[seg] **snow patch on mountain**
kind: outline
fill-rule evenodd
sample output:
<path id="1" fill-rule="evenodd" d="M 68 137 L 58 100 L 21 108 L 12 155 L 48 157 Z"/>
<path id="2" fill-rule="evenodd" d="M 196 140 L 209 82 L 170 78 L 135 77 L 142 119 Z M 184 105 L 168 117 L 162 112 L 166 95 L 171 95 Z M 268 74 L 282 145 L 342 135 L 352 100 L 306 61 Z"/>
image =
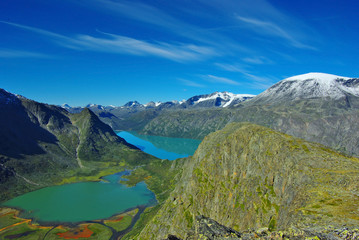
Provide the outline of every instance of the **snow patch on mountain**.
<path id="1" fill-rule="evenodd" d="M 199 104 L 197 103 L 213 100 L 221 100 L 220 102 L 220 106 L 218 107 L 227 107 L 231 105 L 233 103 L 238 103 L 252 98 L 256 96 L 255 95 L 247 94 L 235 94 L 228 92 L 217 92 L 207 95 L 200 95 L 197 100 L 193 101 L 194 104 Z"/>
<path id="2" fill-rule="evenodd" d="M 299 80 L 303 80 L 314 79 L 318 81 L 322 81 L 325 84 L 333 80 L 334 79 L 342 79 L 347 80 L 352 78 L 346 77 L 344 77 L 331 74 L 315 72 L 310 72 L 312 73 L 303 74 L 295 76 L 290 77 L 283 80 L 284 81 Z"/>
<path id="3" fill-rule="evenodd" d="M 71 109 L 72 108 L 69 104 L 65 103 L 61 105 L 61 107 L 67 109 Z"/>
<path id="4" fill-rule="evenodd" d="M 359 79 L 340 76 L 330 74 L 313 72 L 314 73 L 308 73 L 287 78 L 277 83 L 256 97 L 252 102 L 263 101 L 269 102 L 272 101 L 284 101 L 300 99 L 313 98 L 329 97 L 333 99 L 338 99 L 344 97 L 349 94 L 359 97 Z"/>

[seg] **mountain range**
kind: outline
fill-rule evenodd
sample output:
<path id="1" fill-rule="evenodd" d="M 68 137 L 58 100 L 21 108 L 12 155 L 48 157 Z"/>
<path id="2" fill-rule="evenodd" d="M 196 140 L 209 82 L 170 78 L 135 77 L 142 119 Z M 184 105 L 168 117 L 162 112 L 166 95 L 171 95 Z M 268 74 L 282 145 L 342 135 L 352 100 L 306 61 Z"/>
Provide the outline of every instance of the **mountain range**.
<path id="1" fill-rule="evenodd" d="M 354 134 L 359 128 L 359 115 L 358 78 L 346 78 L 333 75 L 318 73 L 311 73 L 284 79 L 252 99 L 226 108 L 191 109 L 170 111 L 153 113 L 149 111 L 134 114 L 121 122 L 121 127 L 138 131 L 144 134 L 201 139 L 210 133 L 221 129 L 230 122 L 251 122 L 311 141 L 318 142 L 350 155 L 359 155 L 359 134 Z M 141 124 L 134 124 L 137 120 Z"/>
<path id="2" fill-rule="evenodd" d="M 354 156 L 359 156 L 359 79 L 320 73 L 310 73 L 284 79 L 252 99 L 244 96 L 237 102 L 231 93 L 220 93 L 195 96 L 182 103 L 176 102 L 140 104 L 134 100 L 121 107 L 92 105 L 77 109 L 66 106 L 60 107 L 36 102 L 0 89 L 0 181 L 1 201 L 38 188 L 60 183 L 65 179 L 97 179 L 106 173 L 118 171 L 128 168 L 133 170 L 127 178 L 126 184 L 132 186 L 142 181 L 155 193 L 158 203 L 155 207 L 147 209 L 133 229 L 124 239 L 275 239 L 356 239 L 359 233 L 356 228 L 359 224 L 359 160 Z M 112 129 L 136 130 L 142 133 L 165 136 L 197 138 L 203 140 L 193 156 L 172 161 L 160 160 L 146 154 L 117 136 Z M 111 127 L 103 122 L 112 123 Z"/>
<path id="3" fill-rule="evenodd" d="M 117 136 L 109 126 L 105 124 L 90 110 L 86 108 L 80 113 L 72 114 L 60 107 L 36 102 L 0 89 L 0 175 L 1 200 L 7 199 L 25 192 L 60 182 L 64 178 L 79 175 L 96 175 L 102 168 L 104 169 L 111 165 L 116 166 L 123 165 L 130 166 L 138 164 L 153 157 L 144 153 L 137 148 L 129 144 L 123 139 Z"/>
<path id="4" fill-rule="evenodd" d="M 115 130 L 136 130 L 143 126 L 137 119 L 141 119 L 145 122 L 157 116 L 162 112 L 178 110 L 218 108 L 226 108 L 247 100 L 251 99 L 256 95 L 244 94 L 235 94 L 227 92 L 214 92 L 216 93 L 193 96 L 187 100 L 177 101 L 176 100 L 165 102 L 154 102 L 152 101 L 146 104 L 142 104 L 136 101 L 130 101 L 122 106 L 105 106 L 94 104 L 89 104 L 84 107 L 72 107 L 67 104 L 63 104 L 61 107 L 72 113 L 77 113 L 82 111 L 86 107 L 92 111 L 104 122 L 109 125 Z M 133 115 L 135 119 L 131 119 Z"/>
<path id="5" fill-rule="evenodd" d="M 112 111 L 110 110 L 129 108 L 141 110 L 160 107 L 162 104 L 162 107 L 166 105 L 171 107 L 184 108 L 193 107 L 197 108 L 222 107 L 228 107 L 253 98 L 256 95 L 246 94 L 235 94 L 228 92 L 216 92 L 209 94 L 197 95 L 192 97 L 187 100 L 178 101 L 174 100 L 166 102 L 157 102 L 151 101 L 146 104 L 142 104 L 136 101 L 130 101 L 122 106 L 117 106 L 117 107 L 113 105 L 105 106 L 94 104 L 89 104 L 84 107 L 72 107 L 66 103 L 60 106 L 71 112 L 76 112 L 86 107 L 94 111 L 103 110 Z"/>

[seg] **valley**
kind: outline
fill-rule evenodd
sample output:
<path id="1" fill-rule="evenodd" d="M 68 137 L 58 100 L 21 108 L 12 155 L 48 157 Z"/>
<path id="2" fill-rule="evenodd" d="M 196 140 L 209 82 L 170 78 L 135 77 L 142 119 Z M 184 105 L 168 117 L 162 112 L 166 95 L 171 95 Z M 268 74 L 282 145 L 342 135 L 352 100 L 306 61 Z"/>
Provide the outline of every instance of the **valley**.
<path id="1" fill-rule="evenodd" d="M 156 203 L 156 199 L 151 191 L 141 182 L 130 188 L 126 186 L 126 181 L 120 184 L 124 179 L 125 175 L 131 174 L 129 170 L 107 176 L 93 175 L 85 177 L 72 177 L 63 179 L 59 186 L 42 188 L 42 189 L 26 194 L 6 202 L 2 204 L 4 214 L 0 216 L 0 222 L 3 222 L 3 227 L 0 232 L 0 236 L 6 239 L 17 234 L 23 230 L 23 234 L 30 237 L 47 235 L 46 239 L 59 238 L 64 238 L 68 239 L 80 237 L 75 234 L 75 232 L 82 232 L 86 230 L 89 235 L 85 238 L 93 239 L 106 238 L 116 239 L 129 231 L 137 221 L 142 213 L 147 209 L 151 209 Z M 183 139 L 174 139 L 146 136 L 146 139 L 150 138 L 157 147 L 157 151 L 162 151 L 160 155 L 170 159 L 173 156 L 179 156 L 180 153 L 193 154 L 195 147 L 191 149 L 179 149 L 177 145 L 184 146 L 189 144 Z M 108 173 L 122 168 L 108 165 L 109 169 Z M 153 144 L 142 139 L 141 143 L 146 147 Z M 167 150 L 179 151 L 178 153 L 170 152 L 160 149 L 163 147 Z M 128 136 L 124 138 L 130 142 L 133 135 Z M 22 230 L 18 229 L 17 225 L 22 225 Z M 16 208 L 15 209 L 9 208 L 5 208 L 11 206 Z M 152 176 L 147 176 L 148 181 Z M 73 182 L 79 182 L 81 183 L 70 184 Z M 145 149 L 147 153 L 151 149 Z M 99 226 L 100 222 L 104 227 Z M 21 211 L 14 210 L 23 209 Z"/>
<path id="2" fill-rule="evenodd" d="M 273 239 L 277 237 L 300 238 L 325 236 L 329 239 L 342 236 L 347 228 L 349 236 L 357 236 L 358 216 L 359 169 L 358 148 L 359 86 L 358 78 L 347 78 L 326 74 L 311 73 L 284 79 L 257 96 L 245 99 L 226 92 L 196 96 L 182 102 L 157 103 L 142 105 L 134 101 L 121 107 L 104 107 L 97 105 L 79 109 L 66 106 L 61 107 L 39 103 L 2 90 L 0 111 L 13 113 L 0 121 L 3 138 L 1 148 L 1 184 L 3 205 L 0 217 L 0 236 L 6 239 L 39 237 L 53 239 L 84 237 L 90 239 L 196 239 L 205 236 L 207 240 L 214 236 L 252 239 L 255 235 L 263 239 Z M 43 208 L 46 204 L 36 200 L 42 195 L 48 204 L 61 208 L 59 203 L 51 203 L 50 196 L 61 203 L 76 204 L 74 200 L 66 200 L 63 196 L 76 196 L 77 203 L 84 206 L 61 207 L 70 209 L 66 218 L 66 211 L 52 214 L 50 209 L 44 210 L 45 216 L 38 215 L 40 206 L 24 206 L 31 203 L 38 203 Z M 41 191 L 52 191 L 52 189 L 62 189 L 58 198 L 54 192 L 47 195 Z M 100 215 L 87 215 L 87 209 L 97 209 L 91 213 Z M 22 197 L 24 205 L 15 202 Z M 74 187 L 69 193 L 64 187 Z M 19 211 L 8 207 L 15 207 L 27 211 Z M 32 199 L 25 197 L 40 193 Z M 14 128 L 16 123 L 23 128 Z M 121 175 L 124 170 L 129 174 Z M 127 206 L 122 200 L 129 201 Z"/>

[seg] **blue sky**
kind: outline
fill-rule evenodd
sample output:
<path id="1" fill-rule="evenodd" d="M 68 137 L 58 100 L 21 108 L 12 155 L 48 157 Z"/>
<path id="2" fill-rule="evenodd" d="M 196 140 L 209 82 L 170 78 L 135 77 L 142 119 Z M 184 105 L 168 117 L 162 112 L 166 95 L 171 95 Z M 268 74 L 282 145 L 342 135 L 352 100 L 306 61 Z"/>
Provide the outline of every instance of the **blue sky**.
<path id="1" fill-rule="evenodd" d="M 195 95 L 221 91 L 239 93 L 258 94 L 276 82 L 290 76 L 311 72 L 322 72 L 351 77 L 358 77 L 359 27 L 357 16 L 359 0 L 302 0 L 298 1 L 274 0 L 123 0 L 0 0 L 0 87 L 38 101 L 54 104 L 68 103 L 73 106 L 85 105 L 89 103 L 121 105 L 133 99 L 143 103 L 150 101 L 183 100 Z"/>

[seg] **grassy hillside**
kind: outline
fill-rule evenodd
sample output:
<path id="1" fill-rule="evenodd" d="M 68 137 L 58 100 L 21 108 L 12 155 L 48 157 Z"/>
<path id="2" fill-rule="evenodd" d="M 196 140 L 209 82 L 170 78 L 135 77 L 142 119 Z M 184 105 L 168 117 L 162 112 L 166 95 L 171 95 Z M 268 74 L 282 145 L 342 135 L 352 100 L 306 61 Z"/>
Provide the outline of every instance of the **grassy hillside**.
<path id="1" fill-rule="evenodd" d="M 32 190 L 59 183 L 83 180 L 94 180 L 103 175 L 144 164 L 155 158 L 141 151 L 117 136 L 109 126 L 100 121 L 96 115 L 86 108 L 79 114 L 71 114 L 59 107 L 40 103 L 21 97 L 17 97 L 12 94 L 2 90 L 1 94 L 0 111 L 1 115 L 0 124 L 0 174 L 0 202 Z"/>
<path id="2" fill-rule="evenodd" d="M 181 177 L 170 196 L 163 204 L 157 213 L 138 236 L 138 239 L 159 239 L 166 238 L 169 233 L 182 238 L 194 227 L 196 216 L 203 215 L 237 231 L 252 229 L 267 228 L 271 231 L 293 228 L 302 229 L 314 228 L 320 231 L 329 226 L 340 228 L 344 226 L 353 228 L 359 225 L 359 197 L 359 159 L 342 155 L 319 144 L 309 142 L 256 125 L 245 123 L 233 123 L 226 126 L 223 130 L 213 133 L 206 137 L 192 158 L 185 161 Z"/>

